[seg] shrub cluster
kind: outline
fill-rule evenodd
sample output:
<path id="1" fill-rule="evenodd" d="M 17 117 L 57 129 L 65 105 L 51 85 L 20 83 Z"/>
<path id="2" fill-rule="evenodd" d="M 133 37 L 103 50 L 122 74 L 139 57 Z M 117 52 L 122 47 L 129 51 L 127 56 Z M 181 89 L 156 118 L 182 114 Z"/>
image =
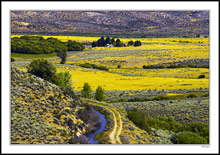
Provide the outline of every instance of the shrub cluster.
<path id="1" fill-rule="evenodd" d="M 187 65 L 175 64 L 166 65 L 160 64 L 158 65 L 143 65 L 142 68 L 145 69 L 156 69 L 171 68 L 209 68 L 209 65 L 190 65 L 192 64 Z"/>
<path id="2" fill-rule="evenodd" d="M 119 38 L 115 41 L 115 38 L 105 37 L 107 38 L 102 37 L 96 41 L 93 41 L 92 43 L 92 47 L 104 47 L 109 44 L 110 45 L 111 44 L 115 47 L 122 47 L 126 45 L 122 42 L 121 42 Z"/>
<path id="3" fill-rule="evenodd" d="M 142 45 L 141 41 L 137 40 L 135 42 L 131 40 L 131 41 L 128 42 L 128 46 L 136 46 L 134 47 L 141 46 Z"/>
<path id="4" fill-rule="evenodd" d="M 183 125 L 182 125 L 178 123 L 171 117 L 162 116 L 158 116 L 155 118 L 146 116 L 145 112 L 141 111 L 138 111 L 135 107 L 135 109 L 128 111 L 127 110 L 128 118 L 132 121 L 136 124 L 136 125 L 142 129 L 147 131 L 148 132 L 152 132 L 151 128 L 161 129 L 163 130 L 167 130 L 175 132 L 175 133 L 171 138 L 172 142 L 176 144 L 205 144 L 209 143 L 209 125 L 204 123 L 196 122 L 187 123 Z"/>
<path id="5" fill-rule="evenodd" d="M 206 138 L 202 137 L 195 133 L 188 131 L 182 131 L 184 132 L 179 132 L 175 134 L 171 137 L 171 141 L 175 144 L 207 144 L 209 143 Z"/>
<path id="6" fill-rule="evenodd" d="M 78 42 L 69 40 L 68 41 L 67 45 L 68 51 L 83 51 L 85 48 L 86 47 L 82 44 Z"/>
<path id="7" fill-rule="evenodd" d="M 55 38 L 51 37 L 44 39 L 43 37 L 39 36 L 30 36 L 26 35 L 28 36 L 21 36 L 20 38 L 16 37 L 12 38 L 11 41 L 11 52 L 14 53 L 36 54 L 47 54 L 55 52 L 59 52 L 74 51 L 81 51 L 85 49 L 85 46 L 82 44 L 78 42 L 69 40 L 68 41 L 67 43 L 61 41 Z"/>
<path id="8" fill-rule="evenodd" d="M 174 132 L 179 130 L 181 129 L 181 125 L 175 121 L 172 117 L 160 117 L 162 116 L 155 118 L 151 117 L 147 117 L 145 112 L 136 110 L 138 109 L 133 109 L 135 110 L 127 111 L 128 117 L 131 120 L 139 127 L 142 129 L 147 131 L 148 132 L 152 132 L 151 128 L 161 129 L 165 130 L 174 131 Z"/>
<path id="9" fill-rule="evenodd" d="M 67 91 L 66 89 L 71 89 L 71 74 L 67 73 L 69 72 L 65 72 L 57 73 L 56 71 L 56 67 L 51 63 L 48 60 L 44 59 L 35 59 L 37 60 L 33 60 L 27 68 L 28 69 L 28 73 L 30 73 L 36 76 L 46 80 L 59 86 L 64 90 L 66 90 L 66 92 L 72 92 L 69 90 Z"/>
<path id="10" fill-rule="evenodd" d="M 198 78 L 205 78 L 205 75 L 201 74 L 203 75 L 199 75 Z"/>
<path id="11" fill-rule="evenodd" d="M 19 38 L 15 37 L 11 39 L 11 52 L 13 53 L 17 53 L 34 54 L 46 54 L 56 52 L 61 50 L 67 51 L 67 46 L 62 42 L 55 38 L 49 37 L 51 38 L 44 39 L 43 37 L 39 36 L 22 36 Z"/>
<path id="12" fill-rule="evenodd" d="M 83 64 L 78 65 L 85 68 L 91 68 L 95 69 L 104 70 L 108 71 L 110 69 L 105 66 L 93 64 L 87 63 L 85 63 Z"/>

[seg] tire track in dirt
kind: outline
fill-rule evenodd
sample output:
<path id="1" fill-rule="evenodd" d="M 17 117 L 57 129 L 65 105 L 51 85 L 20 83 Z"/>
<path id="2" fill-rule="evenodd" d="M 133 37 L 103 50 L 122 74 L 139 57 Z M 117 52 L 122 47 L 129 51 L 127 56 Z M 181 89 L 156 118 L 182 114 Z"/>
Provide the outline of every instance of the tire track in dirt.
<path id="1" fill-rule="evenodd" d="M 115 132 L 117 132 L 115 136 L 116 140 L 118 144 L 122 144 L 121 139 L 120 141 L 120 136 L 122 129 L 122 121 L 120 113 L 116 110 L 112 108 L 111 110 L 114 111 L 115 116 L 118 116 L 118 118 L 116 117 L 118 119 L 115 120 L 116 124 L 117 131 Z M 119 122 L 119 125 L 116 123 Z"/>
<path id="2" fill-rule="evenodd" d="M 111 145 L 112 144 L 122 144 L 121 139 L 120 141 L 120 136 L 122 129 L 122 121 L 120 113 L 115 109 L 111 107 L 107 106 L 102 107 L 112 113 L 114 124 L 113 130 L 112 130 L 110 135 L 109 136 Z M 90 104 L 98 105 L 99 104 L 91 103 Z"/>

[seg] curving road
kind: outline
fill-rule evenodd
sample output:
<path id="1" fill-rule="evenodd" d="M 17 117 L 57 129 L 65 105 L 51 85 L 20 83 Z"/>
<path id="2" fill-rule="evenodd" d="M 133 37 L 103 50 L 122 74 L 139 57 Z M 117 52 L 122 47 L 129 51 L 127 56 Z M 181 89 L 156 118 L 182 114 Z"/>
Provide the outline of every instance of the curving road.
<path id="1" fill-rule="evenodd" d="M 112 144 L 122 144 L 121 139 L 120 141 L 120 136 L 122 129 L 122 121 L 121 117 L 122 118 L 120 114 L 115 108 L 107 106 L 104 106 L 104 110 L 105 109 L 112 113 L 114 124 L 113 130 L 112 130 L 110 135 L 109 136 L 111 145 Z M 99 104 L 93 103 L 89 103 L 92 104 L 98 105 Z"/>

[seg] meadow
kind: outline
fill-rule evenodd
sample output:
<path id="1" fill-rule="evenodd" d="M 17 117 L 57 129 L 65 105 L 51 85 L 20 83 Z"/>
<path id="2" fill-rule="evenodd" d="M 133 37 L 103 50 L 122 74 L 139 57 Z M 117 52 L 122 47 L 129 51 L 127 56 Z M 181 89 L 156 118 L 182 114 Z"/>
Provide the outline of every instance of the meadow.
<path id="1" fill-rule="evenodd" d="M 11 57 L 16 58 L 27 59 L 31 59 L 46 58 L 54 57 L 58 54 L 55 53 L 45 54 L 27 54 L 15 53 L 11 53 Z"/>
<path id="2" fill-rule="evenodd" d="M 49 54 L 22 54 L 12 53 L 11 55 L 16 61 L 11 63 L 22 70 L 27 71 L 27 67 L 33 59 L 44 58 L 48 60 L 55 65 L 58 73 L 67 72 L 71 74 L 72 87 L 74 88 L 74 95 L 80 97 L 85 81 L 90 84 L 92 91 L 92 98 L 90 105 L 96 103 L 94 99 L 95 91 L 98 86 L 102 86 L 105 91 L 106 100 L 98 104 L 99 106 L 105 104 L 104 109 L 108 111 L 107 118 L 110 122 L 108 125 L 109 130 L 114 127 L 114 122 L 117 122 L 115 128 L 122 127 L 122 121 L 124 126 L 120 131 L 125 137 L 121 137 L 122 143 L 127 143 L 126 135 L 133 138 L 130 143 L 137 143 L 141 136 L 138 134 L 144 135 L 144 140 L 140 143 L 171 143 L 169 136 L 173 135 L 174 133 L 164 129 L 160 130 L 152 129 L 156 134 L 146 134 L 146 130 L 132 129 L 131 124 L 137 124 L 138 120 L 127 121 L 129 112 L 135 108 L 140 112 L 146 114 L 146 120 L 150 121 L 152 117 L 156 123 L 158 117 L 171 117 L 177 122 L 183 125 L 189 123 L 198 122 L 208 124 L 209 122 L 209 38 L 124 38 L 120 39 L 125 43 L 131 40 L 140 40 L 143 46 L 133 47 L 135 46 L 121 47 L 97 47 L 93 48 L 88 46 L 82 51 L 71 51 L 67 52 L 67 60 L 65 64 L 60 64 L 60 59 L 55 53 Z M 84 43 L 95 41 L 99 38 L 97 37 L 55 36 L 54 36 L 62 41 L 75 40 Z M 181 64 L 182 68 L 144 68 L 143 65 L 163 65 L 165 64 Z M 89 63 L 94 65 L 107 67 L 107 70 L 96 69 L 92 68 L 85 68 L 85 63 Z M 158 136 L 160 141 L 154 140 L 155 136 L 160 134 L 164 136 Z M 110 135 L 107 131 L 98 136 Z M 113 120 L 115 116 L 119 122 Z M 169 137 L 162 141 L 163 137 Z M 52 36 L 42 36 L 45 38 Z M 21 37 L 13 35 L 12 37 Z M 112 112 L 116 110 L 121 112 Z M 198 65 L 195 67 L 192 65 Z"/>
<path id="3" fill-rule="evenodd" d="M 209 51 L 208 38 L 138 38 L 144 45 L 136 47 L 132 46 L 126 47 L 103 47 L 87 48 L 82 52 L 68 52 L 67 60 L 65 65 L 59 65 L 60 59 L 53 54 L 48 54 L 48 60 L 57 65 L 58 72 L 68 71 L 72 76 L 73 88 L 78 91 L 82 89 L 84 82 L 88 82 L 94 91 L 98 85 L 102 86 L 105 90 L 148 90 L 155 89 L 160 90 L 165 89 L 202 89 L 209 88 L 209 68 L 194 68 L 152 69 L 142 69 L 143 65 L 149 65 L 179 62 L 195 60 L 201 61 L 202 60 L 209 60 Z M 72 40 L 72 39 L 83 42 L 97 40 L 97 37 L 59 36 L 52 36 L 62 40 L 68 39 Z M 103 71 L 95 69 L 88 69 L 77 66 L 86 62 L 94 64 L 101 65 L 108 67 L 110 71 Z M 18 54 L 12 53 L 12 57 L 16 57 L 19 62 L 19 58 L 25 59 L 46 58 L 45 55 L 32 55 L 28 56 L 25 54 Z M 135 40 L 136 38 L 123 38 L 120 40 L 124 41 Z M 205 75 L 205 78 L 197 78 L 201 75 Z M 186 43 L 180 45 L 179 41 Z M 52 37 L 50 36 L 42 36 L 45 38 Z M 18 37 L 20 36 L 14 35 L 11 37 Z"/>
<path id="4" fill-rule="evenodd" d="M 190 75 L 194 72 L 192 70 L 186 71 L 185 70 L 186 74 L 182 76 L 180 74 L 178 78 L 173 75 L 173 70 L 169 69 L 164 69 L 160 75 L 159 77 L 157 74 L 152 72 L 147 74 L 143 76 L 135 75 L 131 76 L 127 75 L 121 75 L 119 71 L 119 73 L 114 73 L 92 69 L 86 69 L 78 67 L 69 67 L 65 66 L 65 67 L 60 66 L 59 68 L 58 66 L 58 72 L 64 72 L 69 71 L 72 76 L 73 86 L 75 90 L 81 90 L 83 86 L 84 82 L 88 82 L 91 86 L 94 91 L 96 89 L 98 85 L 100 85 L 106 90 L 137 90 L 156 89 L 160 90 L 165 89 L 191 89 L 208 88 L 209 86 L 209 80 L 208 78 L 202 79 L 194 78 L 198 75 L 199 75 L 205 71 L 200 70 L 202 71 L 199 72 L 194 74 L 192 78 L 182 78 L 185 76 L 187 76 L 187 72 L 189 76 Z M 166 72 L 166 70 L 168 71 L 170 72 Z M 176 74 L 178 75 L 178 71 Z M 180 69 L 179 72 L 181 71 Z"/>
<path id="5" fill-rule="evenodd" d="M 209 39 L 207 38 L 122 38 L 121 41 L 126 42 L 126 43 L 131 40 L 136 41 L 134 40 L 139 40 L 143 43 L 198 43 L 209 44 Z M 43 35 L 42 37 L 44 37 L 46 39 L 50 37 L 56 38 L 62 41 L 75 40 L 75 41 L 84 42 L 90 42 L 98 40 L 101 37 L 94 37 L 76 36 L 47 36 Z M 12 39 L 14 37 L 19 37 L 23 35 L 11 35 Z"/>

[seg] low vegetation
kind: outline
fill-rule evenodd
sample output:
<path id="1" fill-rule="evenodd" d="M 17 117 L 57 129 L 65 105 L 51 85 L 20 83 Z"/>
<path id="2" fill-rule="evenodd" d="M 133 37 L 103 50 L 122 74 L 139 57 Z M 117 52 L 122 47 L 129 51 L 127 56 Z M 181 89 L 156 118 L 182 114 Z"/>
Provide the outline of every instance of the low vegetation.
<path id="1" fill-rule="evenodd" d="M 209 144 L 209 98 L 209 51 L 208 38 L 116 38 L 110 38 L 62 36 L 56 36 L 65 47 L 48 54 L 30 54 L 12 53 L 12 57 L 17 59 L 12 65 L 21 65 L 23 70 L 28 65 L 28 72 L 49 81 L 54 84 L 58 85 L 62 89 L 64 96 L 70 96 L 74 98 L 85 98 L 91 100 L 91 102 L 99 104 L 103 103 L 112 108 L 123 110 L 130 120 L 129 122 L 144 130 L 149 133 L 148 138 L 135 142 L 140 143 L 153 142 L 160 143 L 160 141 L 154 140 L 154 137 L 158 137 L 157 133 L 168 133 L 169 137 L 167 143 L 182 144 Z M 125 128 L 120 136 L 122 142 L 130 143 L 128 133 L 138 137 L 138 131 L 127 125 L 125 131 Z M 95 139 L 99 139 L 99 143 L 108 143 L 109 138 L 107 133 L 103 134 L 102 133 L 97 135 Z M 86 48 L 76 41 L 92 44 L 93 48 Z M 108 117 L 112 117 L 106 111 L 98 109 Z M 49 36 L 42 36 L 45 41 L 48 40 L 52 41 Z M 81 120 L 87 119 L 86 113 L 83 112 Z M 38 58 L 50 58 L 48 60 L 40 59 L 32 61 L 27 59 L 35 59 Z M 48 97 L 52 102 L 54 97 L 52 95 Z M 69 143 L 76 143 L 73 138 Z M 56 55 L 62 60 L 58 65 L 59 60 Z M 73 51 L 81 51 L 85 49 L 83 52 L 70 52 Z M 112 125 L 108 122 L 107 128 Z M 108 48 L 112 45 L 115 48 Z M 128 122 L 124 119 L 123 123 Z M 67 122 L 71 125 L 72 122 Z M 29 40 L 24 37 L 23 39 Z"/>
<path id="2" fill-rule="evenodd" d="M 85 98 L 90 99 L 92 98 L 92 93 L 91 95 L 92 90 L 90 85 L 88 84 L 90 83 L 85 82 L 83 88 L 81 92 L 81 96 Z"/>
<path id="3" fill-rule="evenodd" d="M 23 59 L 34 59 L 47 58 L 56 57 L 57 55 L 57 53 L 43 54 L 32 54 L 18 53 L 11 53 L 11 57 Z"/>
<path id="4" fill-rule="evenodd" d="M 164 65 L 160 64 L 162 65 L 143 65 L 143 67 L 141 68 L 146 69 L 156 69 L 171 68 L 209 68 L 209 65 L 193 65 L 189 64 L 191 65 L 187 65 L 175 64 L 176 65 L 172 64 L 168 65 Z"/>
<path id="5" fill-rule="evenodd" d="M 68 50 L 69 51 L 83 51 L 85 48 L 86 47 L 82 44 L 76 41 L 68 40 L 67 44 Z"/>
<path id="6" fill-rule="evenodd" d="M 55 38 L 50 38 L 44 39 L 43 37 L 39 36 L 22 36 L 19 38 L 15 37 L 11 39 L 11 53 L 18 53 L 35 54 L 47 54 L 59 51 L 62 49 L 67 51 L 67 48 L 65 44 L 59 40 Z"/>
<path id="7" fill-rule="evenodd" d="M 88 63 L 85 63 L 83 64 L 78 65 L 85 68 L 90 68 L 102 70 L 108 71 L 110 69 L 106 67 L 101 65 L 92 64 Z"/>
<path id="8" fill-rule="evenodd" d="M 106 97 L 105 96 L 104 89 L 100 86 L 98 86 L 96 90 L 95 97 L 96 100 L 101 101 L 105 101 Z"/>
<path id="9" fill-rule="evenodd" d="M 171 117 L 159 116 L 155 118 L 151 117 L 147 117 L 145 113 L 136 109 L 127 112 L 128 116 L 129 119 L 133 121 L 136 125 L 142 129 L 143 129 L 150 133 L 152 132 L 151 128 L 161 129 L 175 132 L 174 136 L 172 137 L 172 141 L 176 144 L 208 144 L 209 138 L 209 131 L 208 124 L 196 122 L 193 122 L 182 125 L 178 123 Z"/>
<path id="10" fill-rule="evenodd" d="M 70 89 L 72 86 L 71 79 L 71 75 L 67 72 L 65 72 L 57 73 L 56 67 L 51 63 L 48 60 L 44 59 L 35 59 L 37 60 L 33 60 L 27 68 L 28 68 L 28 70 L 27 72 L 37 76 L 38 77 L 42 78 L 61 87 L 61 88 L 65 90 L 66 89 Z"/>

